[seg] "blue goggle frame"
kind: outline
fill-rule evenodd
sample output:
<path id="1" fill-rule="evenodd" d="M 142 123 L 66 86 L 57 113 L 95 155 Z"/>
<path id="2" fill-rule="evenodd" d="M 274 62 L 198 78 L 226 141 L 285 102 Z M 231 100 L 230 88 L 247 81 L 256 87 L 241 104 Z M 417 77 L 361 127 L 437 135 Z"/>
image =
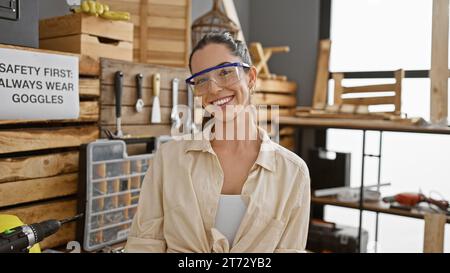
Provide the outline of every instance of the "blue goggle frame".
<path id="1" fill-rule="evenodd" d="M 185 80 L 186 84 L 194 85 L 195 84 L 192 80 L 196 77 L 207 73 L 214 70 L 227 67 L 237 67 L 250 68 L 250 65 L 246 64 L 247 63 L 236 62 L 234 63 L 228 63 L 212 67 L 208 68 L 194 74 L 190 77 Z"/>

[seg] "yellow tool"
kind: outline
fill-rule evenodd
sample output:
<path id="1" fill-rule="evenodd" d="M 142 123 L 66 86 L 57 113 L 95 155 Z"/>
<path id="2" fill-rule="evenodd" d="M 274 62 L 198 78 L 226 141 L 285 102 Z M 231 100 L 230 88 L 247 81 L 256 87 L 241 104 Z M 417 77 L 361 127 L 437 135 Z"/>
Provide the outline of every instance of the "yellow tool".
<path id="1" fill-rule="evenodd" d="M 12 229 L 19 226 L 23 226 L 24 224 L 18 217 L 14 215 L 0 214 L 0 233 L 1 233 L 7 230 Z M 29 253 L 41 253 L 40 245 L 37 242 L 34 246 L 29 249 Z"/>
<path id="2" fill-rule="evenodd" d="M 80 7 L 73 9 L 73 12 L 78 13 L 83 13 L 95 16 L 99 16 L 106 19 L 113 20 L 120 20 L 129 21 L 130 19 L 130 13 L 128 12 L 116 11 L 110 11 L 110 7 L 106 4 L 102 4 L 99 2 L 91 0 L 84 0 L 83 2 L 82 0 Z"/>

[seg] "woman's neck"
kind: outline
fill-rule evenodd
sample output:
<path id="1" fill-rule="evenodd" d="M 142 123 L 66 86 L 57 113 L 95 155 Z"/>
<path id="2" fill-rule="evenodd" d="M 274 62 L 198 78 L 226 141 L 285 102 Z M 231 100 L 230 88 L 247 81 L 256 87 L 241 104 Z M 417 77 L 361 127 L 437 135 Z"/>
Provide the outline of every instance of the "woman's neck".
<path id="1" fill-rule="evenodd" d="M 261 141 L 259 135 L 258 129 L 253 115 L 249 114 L 242 113 L 242 115 L 238 115 L 235 119 L 227 122 L 222 122 L 216 121 L 214 128 L 215 138 L 211 142 L 212 147 L 215 148 L 226 149 L 230 151 L 248 150 L 254 148 L 260 149 L 259 148 Z"/>

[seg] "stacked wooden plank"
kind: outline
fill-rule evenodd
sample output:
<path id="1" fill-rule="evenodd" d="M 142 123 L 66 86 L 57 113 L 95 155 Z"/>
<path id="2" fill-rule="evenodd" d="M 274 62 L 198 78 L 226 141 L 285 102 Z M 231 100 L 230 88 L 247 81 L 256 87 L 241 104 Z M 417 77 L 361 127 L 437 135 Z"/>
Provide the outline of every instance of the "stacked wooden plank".
<path id="1" fill-rule="evenodd" d="M 269 79 L 264 79 L 258 78 L 256 88 L 252 98 L 252 103 L 258 106 L 267 106 L 267 113 L 264 114 L 265 110 L 259 112 L 259 121 L 269 120 L 273 120 L 271 106 L 276 106 L 278 109 L 279 116 L 294 116 L 297 103 L 296 99 L 297 85 L 295 82 L 285 80 Z M 285 147 L 293 151 L 295 150 L 294 131 L 295 133 L 294 127 L 284 127 L 280 129 L 280 144 Z"/>
<path id="2" fill-rule="evenodd" d="M 131 13 L 131 18 L 134 25 L 134 46 L 133 54 L 135 62 L 158 64 L 182 67 L 188 66 L 188 59 L 190 51 L 191 7 L 191 0 L 103 0 L 102 3 L 108 4 L 114 10 L 127 11 Z"/>
<path id="3" fill-rule="evenodd" d="M 94 77 L 99 71 L 99 64 L 90 58 L 86 57 L 80 57 L 80 118 L 72 120 L 45 121 L 35 120 L 14 120 L 0 121 L 0 214 L 12 214 L 17 216 L 24 222 L 29 224 L 53 218 L 60 219 L 76 215 L 76 204 L 75 195 L 77 191 L 79 146 L 97 139 L 99 135 L 98 123 L 99 115 L 98 99 L 99 95 L 99 79 Z M 62 227 L 57 233 L 44 240 L 41 244 L 42 249 L 63 245 L 75 238 L 75 224 L 73 223 Z M 10 46 L 1 46 L 3 47 L 14 48 Z"/>
<path id="4" fill-rule="evenodd" d="M 189 74 L 188 70 L 184 68 L 178 68 L 166 66 L 146 64 L 141 64 L 123 61 L 106 59 L 101 59 L 101 101 L 100 125 L 103 137 L 106 136 L 103 130 L 109 130 L 114 133 L 116 130 L 116 124 L 115 109 L 116 101 L 114 89 L 114 76 L 117 71 L 123 71 L 123 88 L 121 104 L 122 120 L 122 129 L 125 135 L 135 138 L 157 137 L 163 135 L 170 135 L 171 127 L 171 119 L 170 117 L 173 105 L 172 98 L 172 82 L 176 77 L 179 81 L 178 104 L 187 105 L 187 88 L 184 80 Z M 160 74 L 160 94 L 159 94 L 161 118 L 161 123 L 152 123 L 151 118 L 153 99 L 152 93 L 153 87 L 152 76 L 156 74 Z M 142 89 L 142 98 L 144 102 L 144 106 L 142 112 L 137 112 L 135 108 L 137 97 L 137 87 L 135 78 L 137 74 L 143 74 Z M 137 150 L 129 154 L 138 154 L 145 151 L 143 144 L 136 144 L 141 146 L 141 151 Z"/>

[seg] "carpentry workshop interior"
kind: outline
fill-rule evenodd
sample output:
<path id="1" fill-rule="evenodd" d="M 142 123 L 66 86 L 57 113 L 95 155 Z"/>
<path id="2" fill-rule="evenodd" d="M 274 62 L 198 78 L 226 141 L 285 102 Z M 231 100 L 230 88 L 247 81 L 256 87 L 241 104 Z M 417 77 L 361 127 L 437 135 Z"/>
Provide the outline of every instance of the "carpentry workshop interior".
<path id="1" fill-rule="evenodd" d="M 88 0 L 0 0 L 0 252 L 69 253 L 94 253 L 159 252 L 264 252 L 353 253 L 450 253 L 450 207 L 450 144 L 448 80 L 449 76 L 449 0 Z M 185 233 L 186 238 L 176 238 L 176 228 L 197 230 L 202 223 L 196 220 L 196 208 L 207 203 L 199 194 L 195 204 L 181 205 L 193 194 L 179 191 L 199 186 L 212 192 L 213 176 L 226 180 L 222 172 L 199 165 L 202 148 L 167 157 L 183 144 L 197 141 L 179 139 L 180 132 L 189 136 L 202 133 L 206 111 L 200 94 L 204 88 L 210 97 L 215 86 L 225 93 L 238 81 L 256 110 L 255 120 L 267 137 L 250 143 L 262 143 L 245 172 L 238 195 L 219 190 L 214 206 L 221 206 L 211 227 L 205 219 L 205 242 L 196 239 L 198 234 Z M 251 214 L 252 203 L 245 203 L 245 190 L 253 190 L 254 180 L 269 198 L 259 200 L 264 214 Z M 235 51 L 225 42 L 212 42 L 196 49 L 197 43 L 212 34 L 230 38 L 248 51 Z M 239 61 L 204 65 L 218 56 L 201 57 L 215 46 Z M 277 151 L 262 160 L 262 145 L 268 143 Z M 180 227 L 172 227 L 174 213 L 193 212 L 178 221 Z M 273 206 L 300 211 L 294 218 L 294 212 L 272 213 Z M 282 195 L 294 204 L 275 203 L 272 195 Z M 225 110 L 225 99 L 218 97 L 211 105 Z M 239 197 L 232 207 L 225 206 L 226 196 Z M 203 174 L 202 180 L 185 175 L 186 170 Z M 266 220 L 273 232 L 257 234 L 264 226 Z M 296 168 L 295 179 L 280 168 Z M 249 173 L 257 167 L 265 179 Z M 147 243 L 154 232 L 158 243 Z M 304 223 L 287 226 L 299 217 Z M 254 224 L 246 234 L 245 221 Z M 140 222 L 156 215 L 160 218 L 144 223 Z M 254 86 L 245 85 L 253 74 Z M 167 181 L 164 177 L 178 177 L 179 181 Z M 244 165 L 236 161 L 231 169 Z M 283 192 L 269 195 L 283 186 Z M 250 222 L 249 214 L 260 218 Z"/>

